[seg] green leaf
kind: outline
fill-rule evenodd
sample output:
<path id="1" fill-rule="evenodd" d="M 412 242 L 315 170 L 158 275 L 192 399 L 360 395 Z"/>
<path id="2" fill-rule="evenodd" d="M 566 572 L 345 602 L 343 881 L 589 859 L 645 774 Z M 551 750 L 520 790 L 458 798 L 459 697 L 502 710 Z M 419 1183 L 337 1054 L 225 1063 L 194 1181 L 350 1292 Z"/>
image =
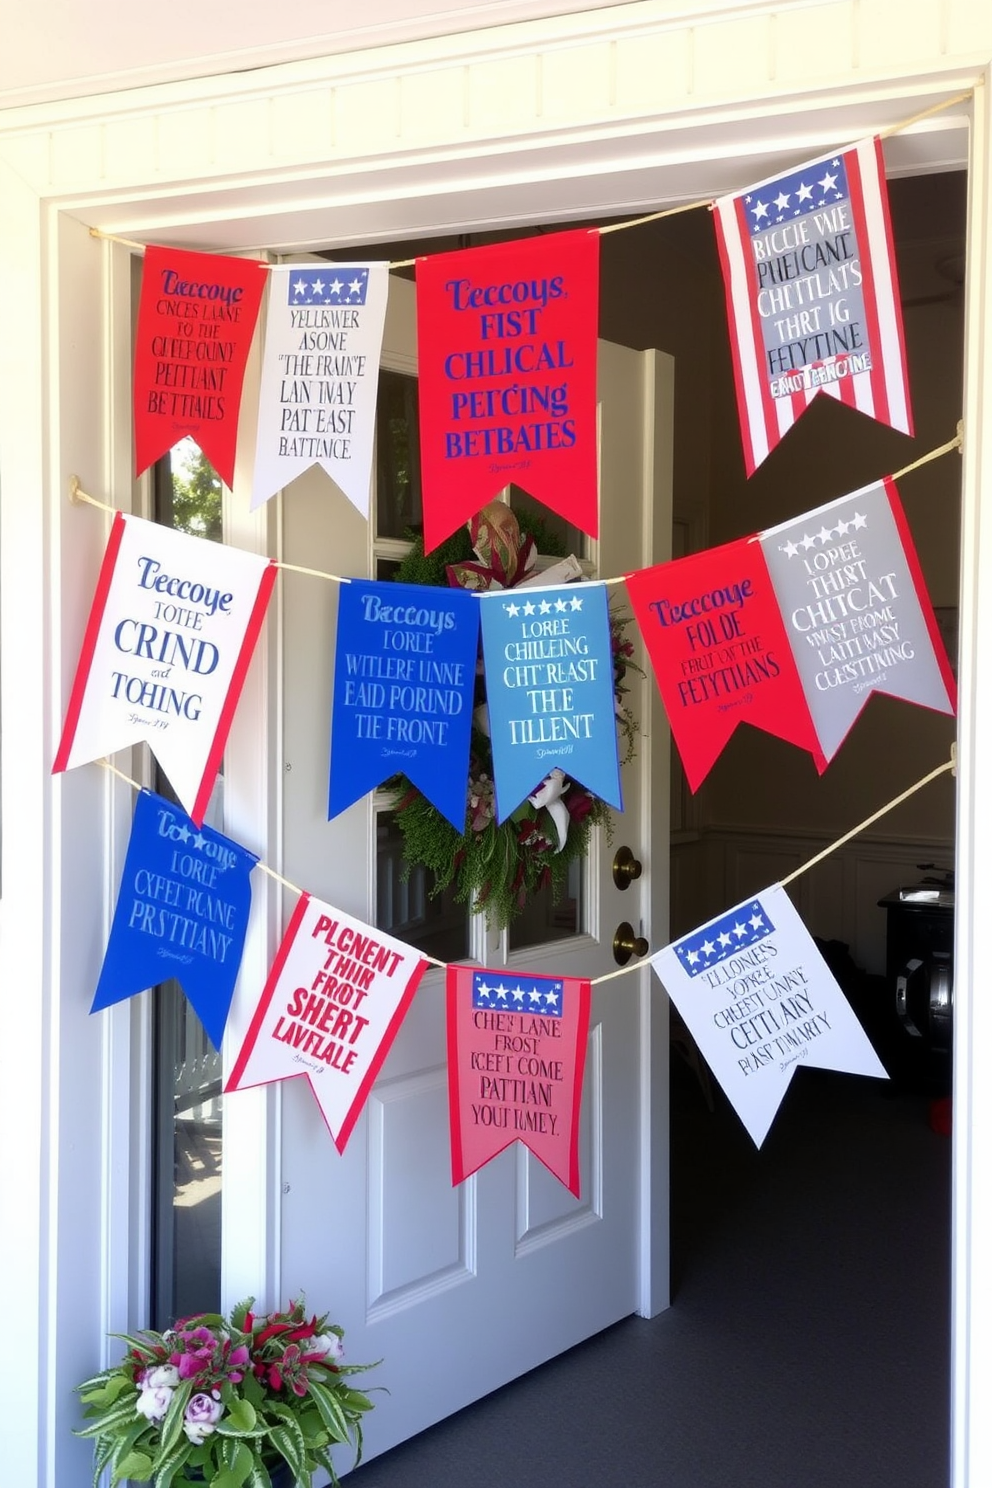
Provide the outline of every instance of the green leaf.
<path id="1" fill-rule="evenodd" d="M 255 1297 L 249 1297 L 234 1307 L 231 1313 L 231 1324 L 239 1331 L 243 1333 L 246 1329 L 246 1321 L 248 1312 L 254 1307 Z"/>
<path id="2" fill-rule="evenodd" d="M 161 1448 L 163 1452 L 170 1450 L 180 1438 L 186 1408 L 193 1392 L 192 1381 L 187 1380 L 182 1382 L 174 1389 L 167 1412 L 161 1427 Z"/>
<path id="3" fill-rule="evenodd" d="M 249 1401 L 235 1397 L 229 1404 L 225 1422 L 234 1427 L 240 1432 L 251 1432 L 256 1425 L 257 1415 L 255 1408 Z"/>
<path id="4" fill-rule="evenodd" d="M 310 1393 L 333 1440 L 340 1442 L 349 1442 L 351 1433 L 348 1422 L 341 1405 L 336 1397 L 334 1390 L 310 1380 Z"/>
<path id="5" fill-rule="evenodd" d="M 237 1442 L 235 1446 L 233 1459 L 229 1464 L 229 1468 L 237 1488 L 242 1488 L 250 1477 L 255 1458 L 254 1454 L 244 1442 Z"/>
<path id="6" fill-rule="evenodd" d="M 287 1463 L 295 1478 L 300 1482 L 305 1483 L 309 1475 L 307 1469 L 305 1448 L 302 1436 L 292 1417 L 289 1422 L 272 1428 L 270 1432 L 270 1441 Z"/>
<path id="7" fill-rule="evenodd" d="M 211 1481 L 211 1488 L 240 1488 L 243 1480 L 238 1478 L 226 1468 L 222 1468 L 216 1473 Z"/>
<path id="8" fill-rule="evenodd" d="M 84 1426 L 78 1429 L 75 1434 L 84 1437 L 102 1436 L 106 1433 L 115 1431 L 125 1423 L 132 1421 L 136 1415 L 136 1397 L 117 1402 L 106 1411 L 94 1413 Z"/>
<path id="9" fill-rule="evenodd" d="M 156 1488 L 170 1488 L 176 1474 L 189 1459 L 192 1453 L 192 1444 L 184 1437 L 169 1451 L 160 1453 L 156 1466 L 154 1480 Z"/>
<path id="10" fill-rule="evenodd" d="M 112 1479 L 115 1483 L 125 1478 L 129 1478 L 135 1481 L 144 1482 L 148 1481 L 152 1478 L 153 1464 L 152 1458 L 143 1453 L 135 1451 L 129 1451 L 115 1466 Z"/>

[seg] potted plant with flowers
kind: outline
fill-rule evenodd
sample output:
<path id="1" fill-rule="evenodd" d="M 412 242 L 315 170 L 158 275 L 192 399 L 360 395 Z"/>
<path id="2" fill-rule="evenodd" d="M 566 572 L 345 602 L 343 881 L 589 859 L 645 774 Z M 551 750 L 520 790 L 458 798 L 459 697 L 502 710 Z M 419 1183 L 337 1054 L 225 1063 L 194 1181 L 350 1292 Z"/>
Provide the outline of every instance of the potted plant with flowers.
<path id="1" fill-rule="evenodd" d="M 285 1311 L 256 1315 L 250 1298 L 225 1318 L 206 1313 L 183 1319 L 161 1334 L 150 1330 L 121 1336 L 128 1349 L 123 1359 L 79 1386 L 87 1423 L 76 1434 L 94 1439 L 94 1482 L 109 1467 L 111 1484 L 153 1481 L 156 1488 L 193 1482 L 220 1488 L 311 1488 L 312 1475 L 320 1467 L 338 1484 L 330 1452 L 335 1443 L 351 1443 L 360 1461 L 363 1417 L 373 1406 L 367 1394 L 348 1383 L 348 1377 L 375 1366 L 343 1363 L 343 1330 L 324 1316 L 307 1316 L 303 1301 L 293 1302 Z"/>

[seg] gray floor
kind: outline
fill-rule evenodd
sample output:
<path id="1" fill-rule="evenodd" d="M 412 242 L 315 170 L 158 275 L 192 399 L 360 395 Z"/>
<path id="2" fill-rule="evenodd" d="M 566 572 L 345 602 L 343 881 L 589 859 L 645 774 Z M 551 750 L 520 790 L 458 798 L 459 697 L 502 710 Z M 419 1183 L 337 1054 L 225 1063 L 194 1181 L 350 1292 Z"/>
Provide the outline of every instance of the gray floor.
<path id="1" fill-rule="evenodd" d="M 929 1130 L 924 1096 L 853 1077 L 800 1070 L 760 1154 L 720 1099 L 711 1115 L 687 1071 L 678 1063 L 673 1073 L 673 1308 L 652 1322 L 631 1318 L 348 1476 L 348 1488 L 675 1488 L 943 1488 L 947 1484 L 949 1343 L 948 1334 L 950 1142 Z"/>

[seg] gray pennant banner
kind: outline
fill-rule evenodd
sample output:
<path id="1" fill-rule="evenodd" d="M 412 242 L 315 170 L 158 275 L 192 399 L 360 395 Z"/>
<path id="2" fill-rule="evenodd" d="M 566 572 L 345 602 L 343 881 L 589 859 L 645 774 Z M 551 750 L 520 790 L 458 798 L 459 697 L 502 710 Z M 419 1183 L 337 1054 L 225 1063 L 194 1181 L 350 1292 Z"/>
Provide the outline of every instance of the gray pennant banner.
<path id="1" fill-rule="evenodd" d="M 819 741 L 827 760 L 836 752 L 873 690 L 945 713 L 954 713 L 954 683 L 937 631 L 928 594 L 918 578 L 919 566 L 893 482 L 883 480 L 761 534 L 760 539 Z"/>

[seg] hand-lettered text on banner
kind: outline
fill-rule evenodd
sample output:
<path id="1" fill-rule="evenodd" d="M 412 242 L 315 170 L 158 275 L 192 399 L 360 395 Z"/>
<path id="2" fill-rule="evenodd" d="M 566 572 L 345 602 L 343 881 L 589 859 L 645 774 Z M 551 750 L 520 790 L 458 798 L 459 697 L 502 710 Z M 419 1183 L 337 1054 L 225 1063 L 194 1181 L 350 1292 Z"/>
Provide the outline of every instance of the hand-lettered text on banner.
<path id="1" fill-rule="evenodd" d="M 839 154 L 828 155 L 716 202 L 713 214 L 724 276 L 739 414 L 747 474 L 751 475 L 818 393 L 826 394 L 907 434 L 913 433 L 900 303 L 880 140 L 870 138 Z"/>
<path id="2" fill-rule="evenodd" d="M 581 1099 L 591 1003 L 589 980 L 451 965 L 447 971 L 448 1070 L 453 1184 L 458 1184 L 518 1139 L 578 1198 L 580 1194 L 578 1138 Z"/>
<path id="3" fill-rule="evenodd" d="M 377 1075 L 407 1011 L 427 962 L 411 947 L 305 893 L 296 906 L 224 1090 L 231 1091 L 298 1076 L 307 1077 L 339 1153 L 343 1152 Z"/>
<path id="4" fill-rule="evenodd" d="M 463 590 L 355 580 L 342 586 L 339 601 L 334 684 L 328 814 L 331 819 L 390 776 L 403 774 L 462 832 L 465 824 L 467 781 L 479 628 L 478 599 Z"/>
<path id="5" fill-rule="evenodd" d="M 319 464 L 363 516 L 368 517 L 380 353 L 388 292 L 388 263 L 278 266 L 270 271 L 251 506 L 255 508 L 313 464 Z"/>
<path id="6" fill-rule="evenodd" d="M 143 790 L 137 798 L 128 848 L 108 944 L 91 1011 L 100 1010 L 174 977 L 179 982 L 215 1048 L 220 1048 L 242 955 L 251 904 L 250 874 L 258 857 L 208 826 L 197 827 L 181 809 L 158 795 Z"/>
<path id="7" fill-rule="evenodd" d="M 777 884 L 726 912 L 652 956 L 652 964 L 708 1064 L 756 1145 L 761 1146 L 795 1071 L 800 1065 L 885 1078 L 886 1073 L 844 996 L 784 889 Z"/>
<path id="8" fill-rule="evenodd" d="M 268 559 L 118 512 L 113 524 L 81 650 L 54 771 L 70 769 L 140 741 L 147 741 L 186 810 L 198 825 L 202 820 L 278 570 Z"/>
<path id="9" fill-rule="evenodd" d="M 625 576 L 636 620 L 648 649 L 672 732 L 691 790 L 697 790 L 739 723 L 746 722 L 810 751 L 820 771 L 825 767 L 760 543 L 745 539 Z"/>
<path id="10" fill-rule="evenodd" d="M 612 648 L 607 591 L 603 584 L 587 584 L 490 592 L 480 597 L 488 708 L 498 820 L 502 821 L 557 768 L 617 809 L 621 809 Z"/>
<path id="11" fill-rule="evenodd" d="M 151 246 L 145 250 L 135 343 L 134 410 L 136 474 L 140 474 L 183 438 L 192 437 L 228 487 L 233 486 L 236 445 L 244 375 L 268 271 L 267 266 L 258 261 Z"/>
<path id="12" fill-rule="evenodd" d="M 515 484 L 593 537 L 598 534 L 598 485 L 596 393 L 600 235 L 594 231 L 574 231 L 418 259 L 416 272 L 421 452 L 425 550 L 429 552 L 511 483 Z"/>

